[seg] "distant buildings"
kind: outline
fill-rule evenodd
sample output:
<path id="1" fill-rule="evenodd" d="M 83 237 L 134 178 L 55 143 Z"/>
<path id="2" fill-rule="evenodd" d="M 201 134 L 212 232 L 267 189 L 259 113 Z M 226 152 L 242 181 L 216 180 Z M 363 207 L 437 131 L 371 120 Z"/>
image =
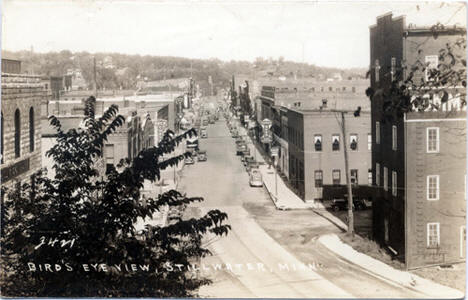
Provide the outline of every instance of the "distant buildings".
<path id="1" fill-rule="evenodd" d="M 154 136 L 155 138 L 155 128 L 149 115 L 143 116 L 139 116 L 136 110 L 129 109 L 125 109 L 122 111 L 118 111 L 125 116 L 125 123 L 121 126 L 117 128 L 115 132 L 111 134 L 105 143 L 105 149 L 104 154 L 106 162 L 106 170 L 109 170 L 111 166 L 117 169 L 117 166 L 122 159 L 128 159 L 131 161 L 141 150 L 146 149 L 155 145 Z"/>
<path id="2" fill-rule="evenodd" d="M 460 92 L 466 93 L 466 87 L 460 86 L 448 89 L 449 96 L 445 104 L 437 95 L 438 89 L 431 89 L 432 97 L 427 93 L 427 101 L 431 102 L 425 110 L 415 109 L 408 112 L 394 113 L 391 119 L 387 118 L 384 106 L 392 80 L 407 79 L 413 65 L 425 66 L 431 64 L 433 68 L 437 68 L 440 51 L 448 43 L 452 43 L 461 37 L 466 36 L 466 30 L 461 28 L 439 28 L 435 30 L 428 28 L 407 28 L 404 17 L 393 18 L 390 13 L 377 18 L 377 24 L 370 28 L 371 68 L 371 87 L 374 92 L 371 102 L 373 184 L 375 188 L 373 208 L 373 237 L 405 261 L 407 268 L 414 268 L 423 266 L 457 262 L 465 259 L 466 231 L 465 227 L 466 217 L 466 105 L 460 102 Z M 421 67 L 414 73 L 413 80 L 419 82 L 428 82 L 427 68 Z M 410 68 L 402 70 L 401 78 L 396 78 L 404 63 Z M 462 52 L 457 53 L 465 58 L 466 53 Z"/>
<path id="3" fill-rule="evenodd" d="M 0 164 L 2 186 L 9 187 L 15 186 L 19 187 L 21 183 L 29 182 L 34 183 L 33 173 L 39 170 L 41 166 L 41 124 L 40 120 L 41 108 L 41 103 L 47 95 L 46 91 L 39 76 L 21 74 L 20 63 L 17 61 L 2 60 L 2 69 L 9 73 L 2 73 L 1 106 L 1 166 Z"/>
<path id="4" fill-rule="evenodd" d="M 1 67 L 1 72 L 3 73 L 16 74 L 20 74 L 21 72 L 21 61 L 17 60 L 10 59 L 6 59 L 2 58 Z"/>

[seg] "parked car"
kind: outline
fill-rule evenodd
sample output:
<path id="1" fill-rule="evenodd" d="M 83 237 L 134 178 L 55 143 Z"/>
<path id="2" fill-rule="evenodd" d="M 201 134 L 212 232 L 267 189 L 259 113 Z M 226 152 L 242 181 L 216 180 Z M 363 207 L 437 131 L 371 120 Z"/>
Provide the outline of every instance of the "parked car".
<path id="1" fill-rule="evenodd" d="M 244 166 L 246 167 L 249 162 L 255 162 L 255 161 L 254 157 L 250 156 L 244 156 L 243 161 Z"/>
<path id="2" fill-rule="evenodd" d="M 335 211 L 343 210 L 347 210 L 348 208 L 348 200 L 346 199 L 334 199 L 331 204 L 331 208 Z M 360 199 L 354 199 L 353 202 L 353 210 L 363 210 L 367 208 L 367 207 L 364 201 Z"/>
<path id="3" fill-rule="evenodd" d="M 259 167 L 259 163 L 255 161 L 249 161 L 246 166 L 246 171 L 250 173 L 252 169 L 258 169 Z"/>
<path id="4" fill-rule="evenodd" d="M 257 169 L 252 169 L 252 171 L 250 173 L 249 179 L 249 183 L 251 187 L 262 187 L 263 185 L 262 176 L 259 170 Z"/>
<path id="5" fill-rule="evenodd" d="M 233 138 L 237 138 L 238 136 L 237 131 L 233 131 L 232 130 L 231 135 Z"/>
<path id="6" fill-rule="evenodd" d="M 199 151 L 198 152 L 198 159 L 199 163 L 201 161 L 207 161 L 207 157 L 206 152 L 205 150 L 201 150 Z"/>
<path id="7" fill-rule="evenodd" d="M 236 155 L 240 155 L 245 151 L 247 150 L 247 145 L 244 143 L 239 143 L 238 145 L 237 143 L 236 150 Z"/>
<path id="8" fill-rule="evenodd" d="M 242 157 L 247 156 L 251 155 L 250 154 L 250 150 L 248 147 L 246 150 L 242 151 L 241 155 Z"/>
<path id="9" fill-rule="evenodd" d="M 186 162 L 184 163 L 188 165 L 190 164 L 194 164 L 194 158 L 192 157 L 188 157 L 186 158 L 185 158 L 184 162 Z"/>
<path id="10" fill-rule="evenodd" d="M 203 119 L 202 124 L 204 126 L 208 126 L 209 122 L 208 123 L 208 119 Z"/>
<path id="11" fill-rule="evenodd" d="M 208 137 L 207 132 L 207 128 L 201 128 L 201 134 L 200 132 L 201 138 L 206 138 Z"/>

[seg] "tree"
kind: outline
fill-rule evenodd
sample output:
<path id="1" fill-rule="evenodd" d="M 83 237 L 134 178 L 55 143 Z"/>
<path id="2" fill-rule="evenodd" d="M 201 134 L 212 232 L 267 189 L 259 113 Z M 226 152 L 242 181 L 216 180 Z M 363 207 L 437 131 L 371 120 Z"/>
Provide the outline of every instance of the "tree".
<path id="1" fill-rule="evenodd" d="M 440 110 L 442 105 L 448 102 L 450 97 L 459 98 L 462 106 L 466 106 L 466 43 L 465 30 L 458 28 L 451 29 L 460 33 L 460 37 L 453 42 L 447 43 L 439 51 L 435 66 L 429 62 L 425 62 L 423 50 L 419 49 L 417 53 L 418 57 L 413 65 L 402 64 L 402 66 L 393 70 L 390 67 L 383 76 L 392 76 L 391 84 L 388 89 L 382 91 L 381 96 L 384 100 L 382 108 L 384 112 L 385 117 L 384 121 L 391 121 L 402 116 L 405 112 L 415 111 Z M 437 24 L 431 27 L 432 34 L 432 38 L 437 39 L 441 32 L 446 28 L 441 24 Z M 371 88 L 366 89 L 366 95 L 372 100 L 376 92 Z"/>
<path id="2" fill-rule="evenodd" d="M 189 270 L 190 264 L 211 253 L 201 245 L 201 238 L 207 234 L 223 235 L 228 233 L 230 226 L 225 224 L 226 214 L 218 210 L 212 210 L 200 218 L 178 218 L 172 223 L 163 227 L 149 226 L 141 233 L 136 232 L 134 225 L 138 217 L 150 217 L 165 205 L 179 208 L 204 199 L 197 197 L 188 197 L 174 190 L 141 201 L 140 192 L 144 179 L 154 181 L 160 178 L 160 171 L 175 164 L 191 154 L 187 153 L 162 161 L 164 153 L 171 153 L 178 144 L 195 133 L 192 129 L 177 137 L 170 131 L 166 132 L 158 146 L 142 150 L 132 161 L 123 160 L 103 178 L 95 164 L 101 158 L 103 143 L 109 135 L 124 123 L 124 118 L 118 114 L 118 107 L 113 105 L 99 118 L 94 117 L 94 98 L 90 97 L 86 102 L 85 115 L 81 128 L 64 132 L 58 119 L 50 116 L 51 125 L 57 130 L 57 143 L 46 154 L 54 159 L 55 179 L 49 179 L 43 170 L 37 173 L 34 184 L 23 184 L 20 190 L 4 191 L 7 196 L 2 207 L 2 238 L 3 296 L 67 297 L 186 297 L 193 296 L 200 285 L 209 284 L 208 280 Z M 138 271 L 132 271 L 132 264 L 137 265 Z M 88 264 L 89 271 L 82 265 Z M 48 243 L 56 239 L 57 243 Z"/>

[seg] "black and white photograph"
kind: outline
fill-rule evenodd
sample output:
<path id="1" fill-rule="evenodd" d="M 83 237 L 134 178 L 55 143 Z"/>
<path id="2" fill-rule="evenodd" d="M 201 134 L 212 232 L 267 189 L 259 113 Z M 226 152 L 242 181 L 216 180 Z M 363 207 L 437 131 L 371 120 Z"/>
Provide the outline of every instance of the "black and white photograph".
<path id="1" fill-rule="evenodd" d="M 1 1 L 1 109 L 0 298 L 331 298 L 464 299 L 466 286 L 466 216 L 467 182 L 466 95 L 467 17 L 466 2 L 407 1 L 165 0 L 5 0 Z"/>

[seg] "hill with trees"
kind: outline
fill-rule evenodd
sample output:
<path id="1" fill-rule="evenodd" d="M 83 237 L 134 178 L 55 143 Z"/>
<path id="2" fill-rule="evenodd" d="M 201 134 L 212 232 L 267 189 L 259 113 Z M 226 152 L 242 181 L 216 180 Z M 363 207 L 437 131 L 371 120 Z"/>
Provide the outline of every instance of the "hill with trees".
<path id="1" fill-rule="evenodd" d="M 49 76 L 62 76 L 73 70 L 80 70 L 89 88 L 93 87 L 94 71 L 94 60 L 96 60 L 96 69 L 98 89 L 135 89 L 138 80 L 157 80 L 173 78 L 192 77 L 204 89 L 208 89 L 208 77 L 211 76 L 215 87 L 226 87 L 233 75 L 241 74 L 256 77 L 290 77 L 327 78 L 339 73 L 343 78 L 354 77 L 364 77 L 366 69 L 344 69 L 321 67 L 310 64 L 288 61 L 281 57 L 277 59 L 258 57 L 254 62 L 242 61 L 222 61 L 216 58 L 208 59 L 193 59 L 180 57 L 160 56 L 149 56 L 131 55 L 116 53 L 101 53 L 73 52 L 66 50 L 58 52 L 38 53 L 24 50 L 15 52 L 4 50 L 1 57 L 22 60 L 22 70 L 27 73 L 41 74 Z"/>

